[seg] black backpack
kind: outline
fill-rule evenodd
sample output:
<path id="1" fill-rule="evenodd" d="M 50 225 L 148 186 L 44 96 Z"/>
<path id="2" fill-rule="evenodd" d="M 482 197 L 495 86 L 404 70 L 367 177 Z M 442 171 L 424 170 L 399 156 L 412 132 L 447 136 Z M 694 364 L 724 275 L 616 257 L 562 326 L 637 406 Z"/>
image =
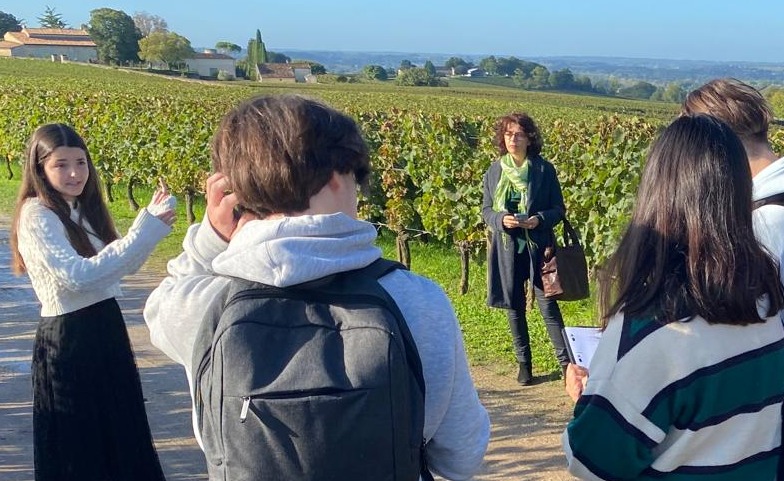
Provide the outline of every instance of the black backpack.
<path id="1" fill-rule="evenodd" d="M 194 345 L 194 390 L 195 408 L 211 480 L 256 480 L 412 481 L 433 479 L 425 464 L 423 431 L 425 388 L 420 358 L 407 324 L 394 301 L 377 281 L 381 276 L 404 266 L 381 258 L 363 269 L 345 272 L 293 287 L 279 288 L 232 278 L 226 301 L 206 316 Z"/>

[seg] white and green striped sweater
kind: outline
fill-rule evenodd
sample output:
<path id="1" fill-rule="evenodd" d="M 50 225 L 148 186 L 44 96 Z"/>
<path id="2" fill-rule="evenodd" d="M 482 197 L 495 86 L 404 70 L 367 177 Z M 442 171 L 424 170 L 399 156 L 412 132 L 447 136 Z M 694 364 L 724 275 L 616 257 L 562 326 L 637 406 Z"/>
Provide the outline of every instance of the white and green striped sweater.
<path id="1" fill-rule="evenodd" d="M 765 323 L 740 326 L 709 324 L 702 318 L 662 325 L 651 319 L 627 319 L 621 314 L 611 319 L 591 363 L 589 381 L 575 408 L 574 417 L 563 434 L 563 445 L 571 473 L 582 479 L 595 480 L 775 480 L 781 441 L 782 400 L 784 396 L 784 331 L 780 314 L 770 318 Z"/>

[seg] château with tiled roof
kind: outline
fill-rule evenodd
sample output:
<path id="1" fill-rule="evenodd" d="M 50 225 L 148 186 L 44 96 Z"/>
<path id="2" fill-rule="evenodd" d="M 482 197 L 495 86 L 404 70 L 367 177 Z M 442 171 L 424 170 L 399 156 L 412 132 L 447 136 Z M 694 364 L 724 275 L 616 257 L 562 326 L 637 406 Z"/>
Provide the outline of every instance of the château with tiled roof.
<path id="1" fill-rule="evenodd" d="M 95 42 L 91 39 L 89 33 L 81 29 L 66 29 L 28 28 L 24 27 L 20 32 L 6 32 L 3 39 L 0 43 L 0 56 L 9 57 L 24 57 L 62 59 L 84 62 L 97 60 L 97 50 Z"/>

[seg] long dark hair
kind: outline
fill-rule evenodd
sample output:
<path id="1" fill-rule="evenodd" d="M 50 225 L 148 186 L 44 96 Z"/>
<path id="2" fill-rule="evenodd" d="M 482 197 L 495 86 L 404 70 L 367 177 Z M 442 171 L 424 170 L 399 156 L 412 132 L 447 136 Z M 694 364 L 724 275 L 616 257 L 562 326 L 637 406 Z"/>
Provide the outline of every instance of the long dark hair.
<path id="1" fill-rule="evenodd" d="M 625 316 L 655 316 L 663 322 L 669 322 L 685 317 L 700 316 L 710 323 L 741 325 L 764 322 L 757 310 L 757 300 L 766 296 L 769 302 L 768 317 L 780 310 L 784 304 L 784 289 L 780 283 L 778 263 L 761 247 L 754 235 L 752 224 L 752 182 L 746 154 L 741 141 L 725 123 L 705 115 L 680 117 L 669 125 L 652 145 L 642 176 L 630 225 L 604 270 L 600 298 L 604 326 L 612 315 L 623 310 Z"/>
<path id="2" fill-rule="evenodd" d="M 91 257 L 97 253 L 90 241 L 86 230 L 78 223 L 71 219 L 71 208 L 62 195 L 53 188 L 46 178 L 44 170 L 44 165 L 50 154 L 59 147 L 73 147 L 82 149 L 85 153 L 89 175 L 82 192 L 77 198 L 81 220 L 86 219 L 96 236 L 107 244 L 118 238 L 114 224 L 104 201 L 97 173 L 84 141 L 69 125 L 55 123 L 39 126 L 31 136 L 28 142 L 23 170 L 23 177 L 17 198 L 11 230 L 12 270 L 18 274 L 25 272 L 26 268 L 18 248 L 18 229 L 22 207 L 28 198 L 36 197 L 42 205 L 52 210 L 64 225 L 68 239 L 78 254 L 84 257 Z"/>

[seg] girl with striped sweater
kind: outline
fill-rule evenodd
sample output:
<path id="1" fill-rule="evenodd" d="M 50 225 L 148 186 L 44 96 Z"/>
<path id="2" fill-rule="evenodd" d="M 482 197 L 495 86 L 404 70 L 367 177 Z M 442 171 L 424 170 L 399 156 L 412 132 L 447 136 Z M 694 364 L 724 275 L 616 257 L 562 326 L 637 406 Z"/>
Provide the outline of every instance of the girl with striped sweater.
<path id="1" fill-rule="evenodd" d="M 562 440 L 571 473 L 584 480 L 775 480 L 781 447 L 781 421 L 784 387 L 784 330 L 781 319 L 784 296 L 777 264 L 756 241 L 752 226 L 752 181 L 743 145 L 726 124 L 705 115 L 683 116 L 672 123 L 652 145 L 642 177 L 631 222 L 607 268 L 600 295 L 604 333 L 590 366 L 590 375 Z M 576 368 L 570 366 L 567 382 L 575 381 Z"/>

